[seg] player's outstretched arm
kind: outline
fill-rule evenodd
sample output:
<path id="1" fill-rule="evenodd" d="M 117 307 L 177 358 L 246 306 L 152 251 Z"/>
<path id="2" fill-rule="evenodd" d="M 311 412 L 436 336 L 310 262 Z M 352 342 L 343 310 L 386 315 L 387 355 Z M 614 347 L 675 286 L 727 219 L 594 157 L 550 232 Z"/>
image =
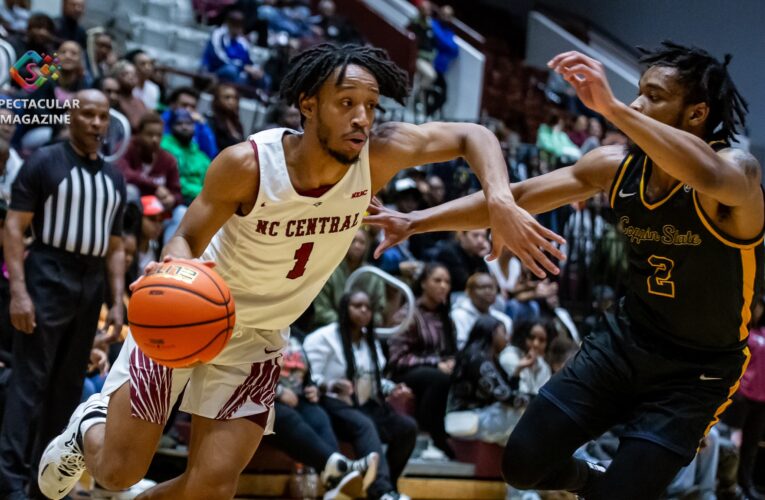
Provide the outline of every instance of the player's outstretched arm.
<path id="1" fill-rule="evenodd" d="M 563 76 L 575 89 L 579 98 L 591 109 L 601 114 L 629 137 L 659 166 L 670 175 L 722 204 L 732 207 L 747 205 L 760 197 L 759 166 L 754 158 L 746 153 L 726 150 L 717 153 L 702 139 L 692 134 L 658 121 L 617 100 L 611 91 L 603 66 L 600 62 L 578 52 L 566 52 L 555 57 L 547 65 Z M 693 108 L 693 113 L 688 119 L 690 124 L 703 122 L 710 110 L 705 103 L 700 103 Z M 659 100 L 667 98 L 661 89 L 652 89 L 652 99 Z"/>
<path id="2" fill-rule="evenodd" d="M 498 256 L 503 246 L 507 246 L 536 276 L 545 277 L 544 269 L 556 275 L 559 270 L 545 252 L 563 259 L 553 242 L 561 243 L 563 239 L 542 226 L 530 215 L 516 204 L 509 186 L 507 169 L 497 138 L 485 127 L 469 123 L 430 123 L 419 125 L 390 122 L 382 125 L 375 133 L 370 144 L 370 157 L 372 165 L 372 184 L 375 191 L 381 189 L 399 170 L 423 164 L 445 162 L 458 157 L 464 157 L 479 179 L 484 189 L 490 225 L 492 229 L 492 257 Z"/>
<path id="3" fill-rule="evenodd" d="M 242 204 L 252 200 L 253 193 L 258 193 L 259 179 L 259 168 L 251 147 L 248 143 L 244 142 L 226 149 L 213 160 L 206 174 L 202 191 L 190 205 L 176 233 L 163 250 L 163 257 L 182 258 L 195 258 L 200 256 L 214 235 Z"/>
<path id="4" fill-rule="evenodd" d="M 517 204 L 532 214 L 543 213 L 572 202 L 584 200 L 601 191 L 608 192 L 617 169 L 624 156 L 624 149 L 619 146 L 607 146 L 593 150 L 580 159 L 575 165 L 567 167 L 511 185 Z M 414 234 L 425 232 L 476 229 L 489 227 L 490 223 L 488 208 L 483 190 L 428 209 L 404 214 L 384 207 L 375 199 L 369 207 L 369 214 L 363 222 L 381 227 L 385 230 L 385 240 L 375 249 L 375 256 L 379 257 L 384 250 L 399 243 Z"/>

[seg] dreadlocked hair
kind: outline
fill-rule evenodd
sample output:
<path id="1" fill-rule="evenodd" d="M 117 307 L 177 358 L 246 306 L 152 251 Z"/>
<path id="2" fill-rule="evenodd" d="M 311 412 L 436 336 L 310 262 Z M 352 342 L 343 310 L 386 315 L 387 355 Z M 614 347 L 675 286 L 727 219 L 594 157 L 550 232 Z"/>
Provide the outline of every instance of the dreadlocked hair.
<path id="1" fill-rule="evenodd" d="M 665 39 L 658 49 L 652 51 L 638 47 L 641 54 L 640 63 L 650 66 L 664 66 L 676 68 L 681 82 L 686 90 L 685 103 L 690 104 L 705 102 L 709 107 L 709 115 L 706 121 L 706 139 L 717 138 L 728 142 L 735 141 L 734 135 L 745 126 L 745 117 L 748 110 L 747 103 L 738 91 L 729 74 L 727 68 L 732 58 L 731 54 L 726 54 L 722 63 L 704 50 L 694 46 L 687 47 Z M 716 131 L 719 125 L 720 130 Z"/>
<path id="2" fill-rule="evenodd" d="M 409 92 L 408 82 L 409 78 L 407 73 L 392 62 L 385 50 L 376 47 L 348 44 L 340 46 L 328 43 L 324 43 L 308 49 L 293 57 L 289 63 L 290 68 L 282 80 L 280 87 L 280 97 L 289 104 L 298 107 L 301 96 L 308 97 L 314 96 L 336 68 L 340 68 L 335 84 L 340 85 L 344 79 L 347 66 L 353 64 L 363 67 L 371 73 L 377 81 L 381 95 L 391 98 L 404 105 Z"/>

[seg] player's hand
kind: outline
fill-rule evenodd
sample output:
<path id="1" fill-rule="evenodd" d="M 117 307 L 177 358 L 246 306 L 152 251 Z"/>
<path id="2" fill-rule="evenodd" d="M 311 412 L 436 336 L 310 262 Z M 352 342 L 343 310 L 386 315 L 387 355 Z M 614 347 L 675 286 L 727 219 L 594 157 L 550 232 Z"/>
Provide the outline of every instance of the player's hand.
<path id="1" fill-rule="evenodd" d="M 279 397 L 279 401 L 284 404 L 293 408 L 297 406 L 299 401 L 297 395 L 290 388 L 284 387 Z"/>
<path id="2" fill-rule="evenodd" d="M 9 310 L 13 327 L 22 332 L 28 334 L 32 334 L 36 326 L 34 305 L 28 293 L 24 290 L 23 293 L 11 294 Z"/>
<path id="3" fill-rule="evenodd" d="M 353 386 L 352 382 L 346 379 L 339 379 L 332 382 L 328 391 L 342 397 L 350 397 L 353 393 Z"/>
<path id="4" fill-rule="evenodd" d="M 109 363 L 107 354 L 102 350 L 98 348 L 93 348 L 90 354 L 90 358 L 88 368 L 88 373 L 97 369 L 100 375 L 106 375 L 109 369 Z"/>
<path id="5" fill-rule="evenodd" d="M 132 292 L 138 284 L 144 277 L 154 273 L 164 264 L 168 263 L 174 260 L 181 260 L 171 256 L 165 256 L 161 262 L 153 261 L 150 262 L 144 267 L 143 274 L 137 278 L 134 282 L 129 285 L 129 288 Z M 198 259 L 182 259 L 185 260 L 193 260 L 212 269 L 217 265 L 214 261 L 205 261 Z"/>
<path id="6" fill-rule="evenodd" d="M 511 201 L 496 198 L 488 202 L 490 221 L 492 232 L 492 250 L 488 260 L 493 260 L 499 257 L 503 247 L 507 247 L 513 254 L 517 256 L 526 268 L 542 279 L 546 276 L 545 269 L 555 275 L 559 274 L 559 269 L 545 252 L 560 260 L 565 260 L 565 256 L 554 244 L 565 244 L 565 239 L 541 225 L 526 211 Z"/>
<path id="7" fill-rule="evenodd" d="M 576 51 L 560 53 L 547 63 L 550 68 L 560 74 L 574 89 L 580 100 L 589 108 L 603 115 L 607 116 L 614 105 L 617 101 L 610 88 L 606 75 L 604 66 L 598 61 Z"/>
<path id="8" fill-rule="evenodd" d="M 109 310 L 104 328 L 104 330 L 108 332 L 111 327 L 111 332 L 107 334 L 104 340 L 107 343 L 112 343 L 119 340 L 124 322 L 124 306 L 119 299 Z"/>
<path id="9" fill-rule="evenodd" d="M 384 207 L 377 197 L 373 197 L 367 210 L 369 214 L 363 219 L 363 223 L 375 226 L 383 229 L 385 238 L 376 248 L 374 252 L 375 259 L 379 259 L 383 252 L 387 249 L 399 244 L 413 234 L 411 227 L 411 219 L 409 215 Z"/>
<path id="10" fill-rule="evenodd" d="M 455 360 L 451 357 L 450 359 L 441 361 L 438 364 L 438 369 L 445 374 L 450 375 L 454 368 L 455 364 Z"/>
<path id="11" fill-rule="evenodd" d="M 411 389 L 404 383 L 400 383 L 395 385 L 395 386 L 391 392 L 388 397 L 393 398 L 409 399 L 413 397 L 413 393 Z"/>
<path id="12" fill-rule="evenodd" d="M 308 402 L 313 403 L 319 403 L 319 391 L 316 385 L 308 385 L 304 387 L 304 396 Z"/>

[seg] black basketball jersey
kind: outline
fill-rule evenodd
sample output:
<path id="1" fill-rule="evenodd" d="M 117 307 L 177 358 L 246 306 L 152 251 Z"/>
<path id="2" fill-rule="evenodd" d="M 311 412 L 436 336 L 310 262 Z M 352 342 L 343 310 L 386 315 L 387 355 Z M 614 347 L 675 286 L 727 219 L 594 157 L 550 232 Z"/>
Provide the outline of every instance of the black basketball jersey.
<path id="1" fill-rule="evenodd" d="M 663 199 L 650 202 L 645 197 L 645 185 L 651 174 L 652 162 L 644 153 L 627 155 L 618 169 L 610 191 L 610 202 L 620 229 L 627 241 L 629 268 L 628 290 L 624 303 L 625 312 L 633 323 L 679 344 L 700 349 L 737 349 L 745 345 L 753 303 L 761 289 L 763 274 L 763 230 L 754 240 L 742 241 L 729 236 L 715 226 L 713 218 L 704 212 L 695 189 L 679 181 Z M 711 145 L 718 150 L 728 145 L 720 141 Z"/>

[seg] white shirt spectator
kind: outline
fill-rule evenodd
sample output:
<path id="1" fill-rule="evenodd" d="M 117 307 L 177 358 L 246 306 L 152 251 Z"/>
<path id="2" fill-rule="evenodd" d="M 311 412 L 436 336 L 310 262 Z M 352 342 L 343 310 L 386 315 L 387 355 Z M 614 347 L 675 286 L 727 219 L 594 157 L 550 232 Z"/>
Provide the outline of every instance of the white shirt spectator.
<path id="1" fill-rule="evenodd" d="M 453 321 L 455 326 L 457 345 L 458 349 L 462 349 L 468 339 L 471 330 L 473 326 L 482 313 L 476 308 L 466 295 L 458 300 L 452 308 L 450 315 Z M 508 333 L 512 332 L 512 319 L 504 313 L 490 308 L 488 314 L 489 314 L 503 323 Z"/>

